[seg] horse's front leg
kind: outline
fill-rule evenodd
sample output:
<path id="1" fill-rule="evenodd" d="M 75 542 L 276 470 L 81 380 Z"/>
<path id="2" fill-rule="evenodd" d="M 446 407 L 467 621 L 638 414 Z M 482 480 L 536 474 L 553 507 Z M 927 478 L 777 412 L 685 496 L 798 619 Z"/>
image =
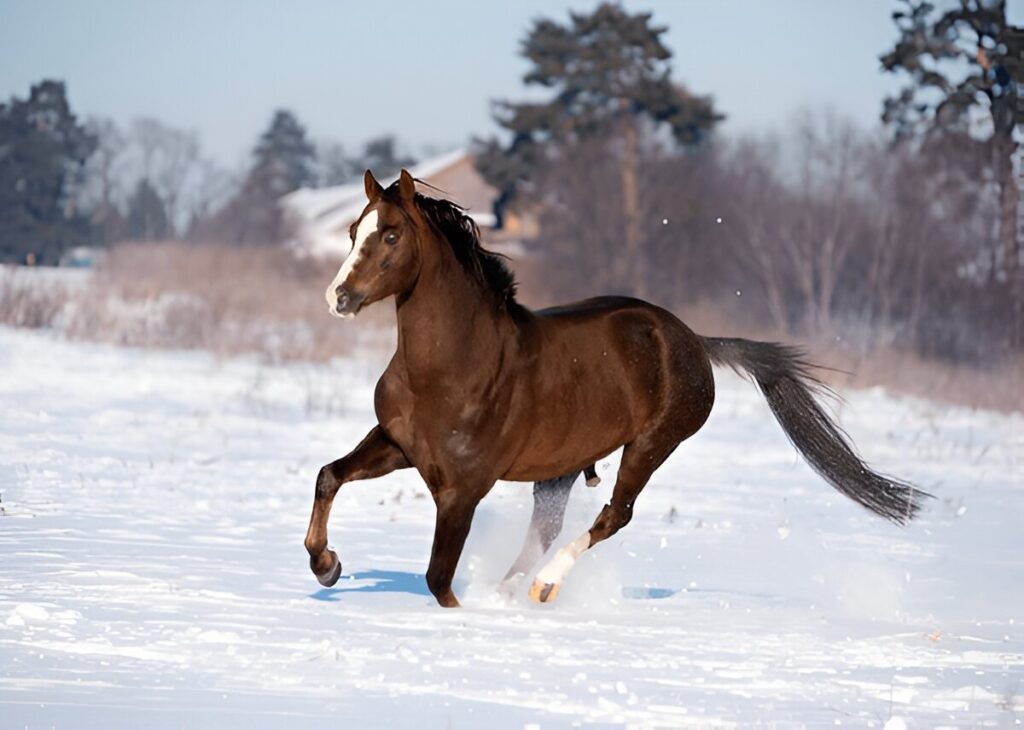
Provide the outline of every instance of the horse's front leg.
<path id="1" fill-rule="evenodd" d="M 335 552 L 327 548 L 327 524 L 334 497 L 341 485 L 348 482 L 382 476 L 398 469 L 407 468 L 410 464 L 402 451 L 390 441 L 379 426 L 374 427 L 358 446 L 346 456 L 322 467 L 318 475 L 311 518 L 305 541 L 305 546 L 310 556 L 310 567 L 320 583 L 328 587 L 335 584 L 341 574 L 341 564 Z"/>
<path id="2" fill-rule="evenodd" d="M 469 532 L 476 507 L 486 492 L 462 491 L 452 488 L 437 491 L 434 496 L 437 509 L 434 539 L 426 579 L 428 587 L 440 605 L 447 608 L 456 607 L 460 605 L 451 588 L 452 580 Z"/>

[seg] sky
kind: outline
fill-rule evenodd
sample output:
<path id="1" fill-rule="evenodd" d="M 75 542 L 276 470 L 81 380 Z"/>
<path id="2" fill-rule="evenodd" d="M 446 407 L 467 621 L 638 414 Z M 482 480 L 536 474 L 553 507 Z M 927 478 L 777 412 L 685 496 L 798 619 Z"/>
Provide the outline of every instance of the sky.
<path id="1" fill-rule="evenodd" d="M 534 18 L 567 19 L 569 9 L 592 10 L 596 1 L 550 1 L 392 0 L 382 3 L 306 0 L 288 3 L 257 0 L 0 0 L 0 99 L 26 95 L 31 84 L 47 77 L 66 81 L 73 110 L 82 117 L 103 116 L 125 125 L 138 116 L 153 116 L 172 126 L 197 131 L 208 154 L 225 166 L 240 167 L 276 107 L 294 110 L 315 141 L 337 140 L 353 152 L 366 140 L 384 133 L 396 133 L 406 151 L 422 154 L 427 145 L 439 151 L 463 145 L 474 135 L 486 136 L 498 130 L 490 117 L 490 100 L 524 98 L 537 94 L 521 84 L 527 65 L 517 51 Z M 798 110 L 826 106 L 867 126 L 877 124 L 883 97 L 899 87 L 899 79 L 880 73 L 878 56 L 891 45 L 897 32 L 890 18 L 895 0 L 625 0 L 628 10 L 652 10 L 656 24 L 668 26 L 665 42 L 673 53 L 674 77 L 699 94 L 711 94 L 726 117 L 724 134 L 782 130 Z"/>

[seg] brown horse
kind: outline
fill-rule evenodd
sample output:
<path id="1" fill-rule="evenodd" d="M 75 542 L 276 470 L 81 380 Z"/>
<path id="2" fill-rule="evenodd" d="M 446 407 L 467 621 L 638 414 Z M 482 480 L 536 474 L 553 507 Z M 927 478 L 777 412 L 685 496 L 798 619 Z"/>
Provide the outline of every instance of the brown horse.
<path id="1" fill-rule="evenodd" d="M 416 193 L 414 180 L 404 169 L 398 181 L 385 191 L 368 170 L 364 178 L 368 204 L 350 231 L 354 246 L 325 295 L 332 314 L 350 318 L 367 305 L 394 295 L 397 308 L 397 350 L 374 391 L 378 424 L 350 454 L 320 469 L 306 543 L 312 570 L 323 586 L 334 585 L 342 569 L 336 554 L 327 547 L 327 523 L 333 499 L 342 484 L 414 466 L 423 478 L 436 504 L 436 525 L 426 581 L 441 606 L 459 606 L 450 586 L 478 503 L 499 479 L 534 482 L 535 507 L 527 541 L 503 585 L 509 589 L 535 566 L 559 533 L 570 488 L 582 469 L 624 446 L 612 495 L 589 530 L 564 547 L 538 574 L 528 594 L 536 601 L 551 601 L 578 556 L 630 522 L 635 501 L 653 473 L 682 441 L 699 430 L 715 402 L 712 364 L 728 365 L 753 377 L 794 446 L 833 487 L 879 515 L 901 524 L 914 516 L 925 494 L 911 485 L 875 474 L 855 455 L 846 438 L 812 397 L 819 385 L 798 350 L 777 344 L 697 336 L 671 313 L 649 303 L 625 297 L 602 297 L 532 313 L 515 300 L 513 278 L 499 257 L 481 248 L 476 226 L 457 205 Z"/>

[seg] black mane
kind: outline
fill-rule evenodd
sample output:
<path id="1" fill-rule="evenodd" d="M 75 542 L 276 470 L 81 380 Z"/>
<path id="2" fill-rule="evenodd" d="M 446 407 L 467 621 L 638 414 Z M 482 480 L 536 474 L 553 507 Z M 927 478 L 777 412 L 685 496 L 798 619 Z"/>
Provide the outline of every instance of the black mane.
<path id="1" fill-rule="evenodd" d="M 513 314 L 519 307 L 515 295 L 517 285 L 514 276 L 505 263 L 505 256 L 483 249 L 478 226 L 462 207 L 451 201 L 426 196 L 420 193 L 415 193 L 415 202 L 419 210 L 451 248 L 457 260 L 467 274 L 485 290 L 494 296 L 500 308 Z M 397 181 L 385 192 L 397 195 Z"/>

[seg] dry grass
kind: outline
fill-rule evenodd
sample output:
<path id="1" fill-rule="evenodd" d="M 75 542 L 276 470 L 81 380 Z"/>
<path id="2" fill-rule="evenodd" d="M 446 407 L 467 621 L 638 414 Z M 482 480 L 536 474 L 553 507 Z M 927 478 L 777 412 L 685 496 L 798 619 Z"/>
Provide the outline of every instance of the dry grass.
<path id="1" fill-rule="evenodd" d="M 744 337 L 752 339 L 792 342 L 806 348 L 811 360 L 827 368 L 820 372 L 822 379 L 837 388 L 863 388 L 880 386 L 894 393 L 914 396 L 957 405 L 1007 412 L 1024 412 L 1024 356 L 995 360 L 984 367 L 972 366 L 925 358 L 896 344 L 870 347 L 833 339 L 822 341 L 801 339 L 767 328 L 758 328 L 731 318 L 721 308 L 705 303 L 696 305 L 681 313 L 684 320 L 696 332 L 707 335 Z"/>
<path id="2" fill-rule="evenodd" d="M 201 349 L 224 355 L 255 353 L 273 360 L 325 361 L 388 338 L 385 327 L 350 327 L 329 316 L 322 292 L 335 273 L 330 265 L 298 260 L 285 250 L 174 243 L 124 244 L 112 249 L 92 278 L 87 292 L 78 297 L 63 326 L 70 336 L 134 346 Z M 370 309 L 366 319 L 380 323 L 388 322 L 388 307 Z"/>
<path id="3" fill-rule="evenodd" d="M 0 266 L 0 324 L 17 327 L 34 328 L 50 327 L 55 325 L 68 302 L 72 300 L 83 282 L 83 277 L 74 276 L 85 272 L 45 270 L 42 279 L 36 270 L 13 266 Z"/>
<path id="4" fill-rule="evenodd" d="M 853 361 L 846 369 L 852 372 L 839 382 L 844 385 L 857 388 L 881 386 L 893 392 L 959 405 L 1005 412 L 1024 412 L 1024 357 L 1019 356 L 999 361 L 984 369 L 922 358 L 914 353 L 891 348 L 878 349 Z"/>
<path id="5" fill-rule="evenodd" d="M 165 243 L 121 245 L 113 249 L 99 268 L 85 279 L 85 272 L 0 270 L 0 323 L 19 327 L 58 327 L 74 338 L 145 347 L 201 349 L 224 355 L 257 354 L 271 361 L 290 360 L 321 362 L 359 350 L 387 355 L 394 346 L 394 311 L 389 305 L 370 307 L 354 325 L 328 316 L 322 292 L 335 273 L 337 262 L 301 261 L 280 249 Z M 816 362 L 836 370 L 822 373 L 827 381 L 841 387 L 883 386 L 892 391 L 971 407 L 1024 412 L 1024 358 L 998 363 L 984 369 L 929 360 L 895 346 L 867 351 L 842 342 L 802 342 Z M 699 304 L 680 313 L 687 324 L 700 334 L 792 341 L 790 336 L 741 323 L 739 316 L 710 304 Z M 530 260 L 516 264 L 524 282 L 521 299 L 533 307 L 559 302 L 564 298 L 534 289 Z"/>

